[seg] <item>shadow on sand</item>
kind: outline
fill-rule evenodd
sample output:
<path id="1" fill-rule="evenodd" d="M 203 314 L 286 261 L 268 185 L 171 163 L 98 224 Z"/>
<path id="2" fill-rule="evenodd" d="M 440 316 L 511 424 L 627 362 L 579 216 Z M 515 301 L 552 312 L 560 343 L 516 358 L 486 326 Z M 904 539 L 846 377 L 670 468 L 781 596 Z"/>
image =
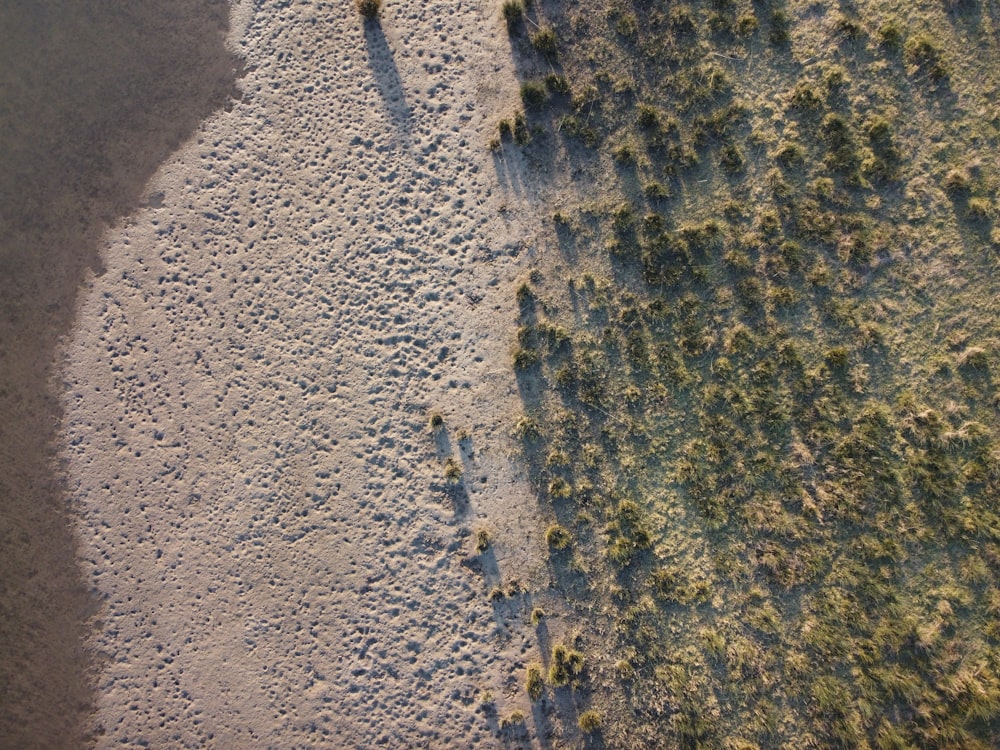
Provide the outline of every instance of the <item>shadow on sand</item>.
<path id="1" fill-rule="evenodd" d="M 62 414 L 55 362 L 61 339 L 71 332 L 77 293 L 90 268 L 100 274 L 100 241 L 106 228 L 138 207 L 145 185 L 160 164 L 233 94 L 238 63 L 224 45 L 229 11 L 227 0 L 146 0 L 137 3 L 100 0 L 7 0 L 0 4 L 0 416 L 0 644 L 0 748 L 78 748 L 88 745 L 84 724 L 93 704 L 93 682 L 98 666 L 84 648 L 90 621 L 99 610 L 77 566 L 78 547 L 69 505 L 67 481 L 58 468 L 56 439 Z"/>
<path id="2" fill-rule="evenodd" d="M 403 84 L 393 57 L 380 23 L 376 20 L 365 20 L 364 31 L 370 66 L 385 106 L 396 126 L 408 142 L 412 127 L 413 113 L 406 100 Z"/>

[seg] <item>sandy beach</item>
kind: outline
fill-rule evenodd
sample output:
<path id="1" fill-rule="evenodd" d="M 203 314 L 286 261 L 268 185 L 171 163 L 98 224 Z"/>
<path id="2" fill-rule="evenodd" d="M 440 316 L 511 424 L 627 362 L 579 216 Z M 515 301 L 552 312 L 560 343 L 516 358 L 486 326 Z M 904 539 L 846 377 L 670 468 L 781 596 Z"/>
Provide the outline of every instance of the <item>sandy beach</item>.
<path id="1" fill-rule="evenodd" d="M 99 178 L 63 186 L 61 215 L 51 194 L 23 203 L 20 218 L 46 206 L 49 226 L 24 229 L 5 216 L 5 284 L 16 274 L 19 296 L 6 295 L 4 367 L 21 377 L 7 391 L 5 454 L 7 495 L 46 516 L 20 524 L 33 534 L 21 558 L 4 561 L 19 591 L 3 598 L 19 610 L 5 620 L 5 747 L 469 747 L 537 745 L 560 731 L 523 693 L 524 664 L 542 656 L 519 583 L 545 588 L 542 521 L 508 436 L 520 404 L 510 363 L 514 286 L 531 257 L 535 217 L 525 185 L 496 163 L 486 146 L 498 119 L 517 105 L 517 80 L 498 7 L 491 3 L 386 3 L 379 22 L 364 24 L 348 2 L 236 3 L 189 3 L 187 22 L 164 10 L 130 39 L 116 38 L 134 69 L 154 60 L 161 88 L 95 150 Z M 518 709 L 529 715 L 525 726 L 501 732 L 498 718 Z M 145 41 L 169 30 L 160 54 L 139 51 Z M 149 80 L 125 80 L 116 92 L 141 92 Z M 480 529 L 492 539 L 485 555 L 473 550 Z M 22 7 L 20 21 L 53 25 Z M 38 244 L 61 246 L 58 255 L 39 257 Z M 57 595 L 39 589 L 32 565 Z M 491 602 L 496 585 L 516 593 Z M 84 138 L 85 134 L 55 131 L 52 139 Z"/>

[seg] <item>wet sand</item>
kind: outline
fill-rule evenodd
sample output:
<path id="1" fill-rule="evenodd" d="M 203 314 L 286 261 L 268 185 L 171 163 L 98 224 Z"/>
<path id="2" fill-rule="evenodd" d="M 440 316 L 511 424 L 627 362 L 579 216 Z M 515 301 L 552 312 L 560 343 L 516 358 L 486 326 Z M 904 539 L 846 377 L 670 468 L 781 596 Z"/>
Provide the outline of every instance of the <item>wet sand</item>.
<path id="1" fill-rule="evenodd" d="M 0 746 L 14 748 L 81 748 L 94 699 L 95 664 L 86 645 L 98 604 L 77 561 L 78 548 L 64 472 L 59 463 L 57 437 L 62 417 L 61 388 L 55 367 L 59 346 L 73 325 L 79 287 L 88 273 L 101 272 L 100 243 L 107 227 L 136 208 L 144 186 L 162 161 L 190 136 L 199 122 L 227 102 L 235 84 L 237 59 L 223 44 L 228 23 L 227 3 L 208 0 L 120 3 L 79 0 L 41 3 L 17 0 L 0 5 L 0 344 L 0 582 Z"/>

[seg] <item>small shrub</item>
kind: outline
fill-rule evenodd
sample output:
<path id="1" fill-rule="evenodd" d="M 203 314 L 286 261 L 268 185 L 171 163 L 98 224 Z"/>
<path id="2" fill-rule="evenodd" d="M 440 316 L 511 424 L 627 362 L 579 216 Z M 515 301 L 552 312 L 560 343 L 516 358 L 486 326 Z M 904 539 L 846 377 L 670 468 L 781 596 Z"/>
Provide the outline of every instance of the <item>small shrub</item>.
<path id="1" fill-rule="evenodd" d="M 696 22 L 691 8 L 685 5 L 677 5 L 670 11 L 669 20 L 669 25 L 673 32 L 679 36 L 693 35 L 696 30 Z"/>
<path id="2" fill-rule="evenodd" d="M 549 73 L 545 79 L 545 84 L 549 91 L 558 94 L 568 94 L 571 90 L 569 82 L 566 77 L 555 73 Z"/>
<path id="3" fill-rule="evenodd" d="M 785 169 L 795 166 L 802 165 L 805 161 L 805 151 L 800 144 L 793 142 L 786 142 L 781 144 L 775 155 L 775 160 Z"/>
<path id="4" fill-rule="evenodd" d="M 588 710 L 579 715 L 578 724 L 581 731 L 588 734 L 594 733 L 600 729 L 602 725 L 602 715 L 598 712 L 594 710 Z"/>
<path id="5" fill-rule="evenodd" d="M 637 161 L 637 156 L 634 148 L 629 144 L 623 144 L 612 150 L 612 156 L 616 162 L 622 165 L 635 165 Z"/>
<path id="6" fill-rule="evenodd" d="M 582 672 L 585 661 L 582 654 L 561 644 L 554 646 L 549 671 L 549 682 L 554 686 L 559 687 L 567 685 L 573 677 L 578 675 Z"/>
<path id="7" fill-rule="evenodd" d="M 519 112 L 514 115 L 514 142 L 519 145 L 524 145 L 531 141 L 531 137 L 530 132 L 527 126 L 527 121 L 524 114 Z"/>
<path id="8" fill-rule="evenodd" d="M 380 11 L 381 4 L 381 0 L 355 0 L 356 8 L 358 12 L 364 19 L 369 20 L 376 19 Z"/>
<path id="9" fill-rule="evenodd" d="M 962 170 L 955 169 L 948 172 L 943 181 L 942 186 L 947 194 L 953 197 L 961 197 L 966 195 L 970 189 L 970 181 L 968 175 Z"/>
<path id="10" fill-rule="evenodd" d="M 556 477 L 550 482 L 548 490 L 551 497 L 555 499 L 564 499 L 569 497 L 572 493 L 572 488 L 570 484 L 560 477 Z"/>
<path id="11" fill-rule="evenodd" d="M 479 529 L 476 533 L 475 551 L 480 554 L 486 551 L 489 547 L 491 543 L 491 535 L 487 529 Z"/>
<path id="12" fill-rule="evenodd" d="M 522 101 L 526 109 L 539 109 L 545 103 L 547 96 L 546 89 L 544 83 L 537 81 L 526 81 L 521 85 L 520 92 Z"/>
<path id="13" fill-rule="evenodd" d="M 885 119 L 881 117 L 875 117 L 866 123 L 865 129 L 873 145 L 880 146 L 891 144 L 893 136 L 893 132 L 892 125 Z"/>
<path id="14" fill-rule="evenodd" d="M 521 0 L 504 0 L 502 7 L 502 13 L 509 30 L 512 30 L 522 21 L 524 13 L 524 7 Z"/>
<path id="15" fill-rule="evenodd" d="M 557 524 L 553 524 L 546 529 L 545 538 L 549 547 L 555 550 L 564 550 L 572 543 L 572 535 L 563 527 Z"/>
<path id="16" fill-rule="evenodd" d="M 644 103 L 638 106 L 637 123 L 640 127 L 647 128 L 653 128 L 659 125 L 660 119 L 660 115 L 658 110 L 655 106 Z"/>
<path id="17" fill-rule="evenodd" d="M 831 348 L 827 351 L 824 357 L 825 361 L 832 369 L 839 370 L 843 370 L 849 362 L 849 353 L 848 348 L 841 346 Z"/>
<path id="18" fill-rule="evenodd" d="M 526 685 L 526 691 L 531 700 L 536 701 L 543 695 L 544 683 L 540 665 L 533 664 L 528 666 L 527 670 Z"/>
<path id="19" fill-rule="evenodd" d="M 507 729 L 517 725 L 522 725 L 525 721 L 525 714 L 519 710 L 515 710 L 506 716 L 501 718 L 499 724 L 502 729 Z"/>
<path id="20" fill-rule="evenodd" d="M 791 20 L 787 13 L 780 8 L 772 12 L 770 22 L 769 41 L 775 45 L 781 45 L 785 44 L 789 41 Z"/>
<path id="21" fill-rule="evenodd" d="M 740 148 L 735 144 L 726 144 L 720 151 L 720 165 L 724 171 L 731 175 L 739 173 L 744 169 L 746 162 L 745 156 Z"/>
<path id="22" fill-rule="evenodd" d="M 958 355 L 957 359 L 957 363 L 960 368 L 971 370 L 987 370 L 989 367 L 989 357 L 987 352 L 984 348 L 976 346 L 970 346 Z"/>
<path id="23" fill-rule="evenodd" d="M 930 36 L 923 34 L 907 40 L 904 47 L 904 58 L 907 62 L 928 75 L 932 81 L 937 82 L 947 77 L 948 73 L 942 57 L 941 50 Z"/>
<path id="24" fill-rule="evenodd" d="M 646 184 L 642 190 L 646 198 L 651 201 L 657 201 L 669 199 L 671 196 L 670 190 L 661 183 L 657 181 L 653 181 Z"/>
<path id="25" fill-rule="evenodd" d="M 903 43 L 903 33 L 898 24 L 893 21 L 888 21 L 879 28 L 879 40 L 880 46 L 884 49 L 895 52 L 899 50 Z"/>
<path id="26" fill-rule="evenodd" d="M 859 39 L 863 34 L 863 28 L 857 19 L 846 15 L 841 15 L 834 24 L 835 31 L 846 39 L 853 41 Z"/>
<path id="27" fill-rule="evenodd" d="M 759 20 L 752 14 L 746 14 L 738 17 L 736 24 L 736 30 L 739 35 L 744 36 L 749 36 L 757 32 L 759 28 Z"/>
<path id="28" fill-rule="evenodd" d="M 444 475 L 447 482 L 451 484 L 458 483 L 462 476 L 462 465 L 453 458 L 448 458 L 445 463 Z"/>
<path id="29" fill-rule="evenodd" d="M 821 95 L 813 85 L 805 82 L 800 82 L 793 91 L 789 99 L 790 105 L 795 109 L 801 112 L 815 112 L 821 109 L 824 103 Z"/>
<path id="30" fill-rule="evenodd" d="M 526 282 L 522 282 L 518 287 L 516 291 L 516 301 L 520 307 L 524 307 L 533 303 L 535 299 L 535 295 L 530 285 Z"/>
<path id="31" fill-rule="evenodd" d="M 985 221 L 991 218 L 993 214 L 993 206 L 989 200 L 981 197 L 969 198 L 966 208 L 966 214 L 969 219 L 975 221 Z"/>
<path id="32" fill-rule="evenodd" d="M 531 36 L 531 43 L 533 47 L 547 59 L 551 61 L 556 57 L 557 51 L 557 38 L 554 30 L 550 27 L 544 27 Z"/>
<path id="33" fill-rule="evenodd" d="M 523 370 L 528 369 L 535 365 L 539 362 L 538 354 L 531 350 L 522 348 L 515 351 L 513 358 L 513 364 L 516 369 Z"/>
<path id="34" fill-rule="evenodd" d="M 525 415 L 519 418 L 514 427 L 514 436 L 523 440 L 528 440 L 535 439 L 541 436 L 541 430 L 537 422 L 533 419 Z"/>

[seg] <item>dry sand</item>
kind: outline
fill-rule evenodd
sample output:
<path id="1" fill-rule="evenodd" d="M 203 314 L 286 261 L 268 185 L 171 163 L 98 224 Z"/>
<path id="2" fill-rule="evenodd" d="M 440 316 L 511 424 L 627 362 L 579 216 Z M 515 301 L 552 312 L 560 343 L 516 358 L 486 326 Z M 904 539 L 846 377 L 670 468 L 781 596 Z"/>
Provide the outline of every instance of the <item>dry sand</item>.
<path id="1" fill-rule="evenodd" d="M 529 707 L 522 685 L 525 662 L 541 659 L 546 644 L 526 622 L 526 597 L 488 601 L 493 586 L 518 578 L 538 590 L 546 585 L 541 516 L 506 437 L 520 404 L 510 362 L 513 286 L 530 258 L 535 215 L 515 164 L 495 160 L 485 147 L 497 120 L 517 106 L 517 80 L 498 4 L 389 0 L 378 24 L 363 25 L 348 2 L 291 1 L 233 6 L 229 45 L 246 61 L 239 100 L 210 116 L 146 184 L 142 205 L 105 236 L 97 271 L 86 274 L 73 325 L 61 346 L 61 459 L 85 580 L 99 608 L 87 643 L 97 655 L 90 730 L 98 747 L 439 747 L 552 746 L 552 734 L 573 738 L 572 715 Z M 497 719 L 517 708 L 528 714 L 525 728 L 500 733 Z M 488 527 L 496 544 L 482 557 L 472 555 L 473 531 Z M 459 484 L 445 483 L 443 462 L 451 456 L 463 466 Z M 481 710 L 478 694 L 487 689 L 496 695 L 496 713 Z M 443 431 L 427 427 L 432 412 L 444 415 Z"/>

